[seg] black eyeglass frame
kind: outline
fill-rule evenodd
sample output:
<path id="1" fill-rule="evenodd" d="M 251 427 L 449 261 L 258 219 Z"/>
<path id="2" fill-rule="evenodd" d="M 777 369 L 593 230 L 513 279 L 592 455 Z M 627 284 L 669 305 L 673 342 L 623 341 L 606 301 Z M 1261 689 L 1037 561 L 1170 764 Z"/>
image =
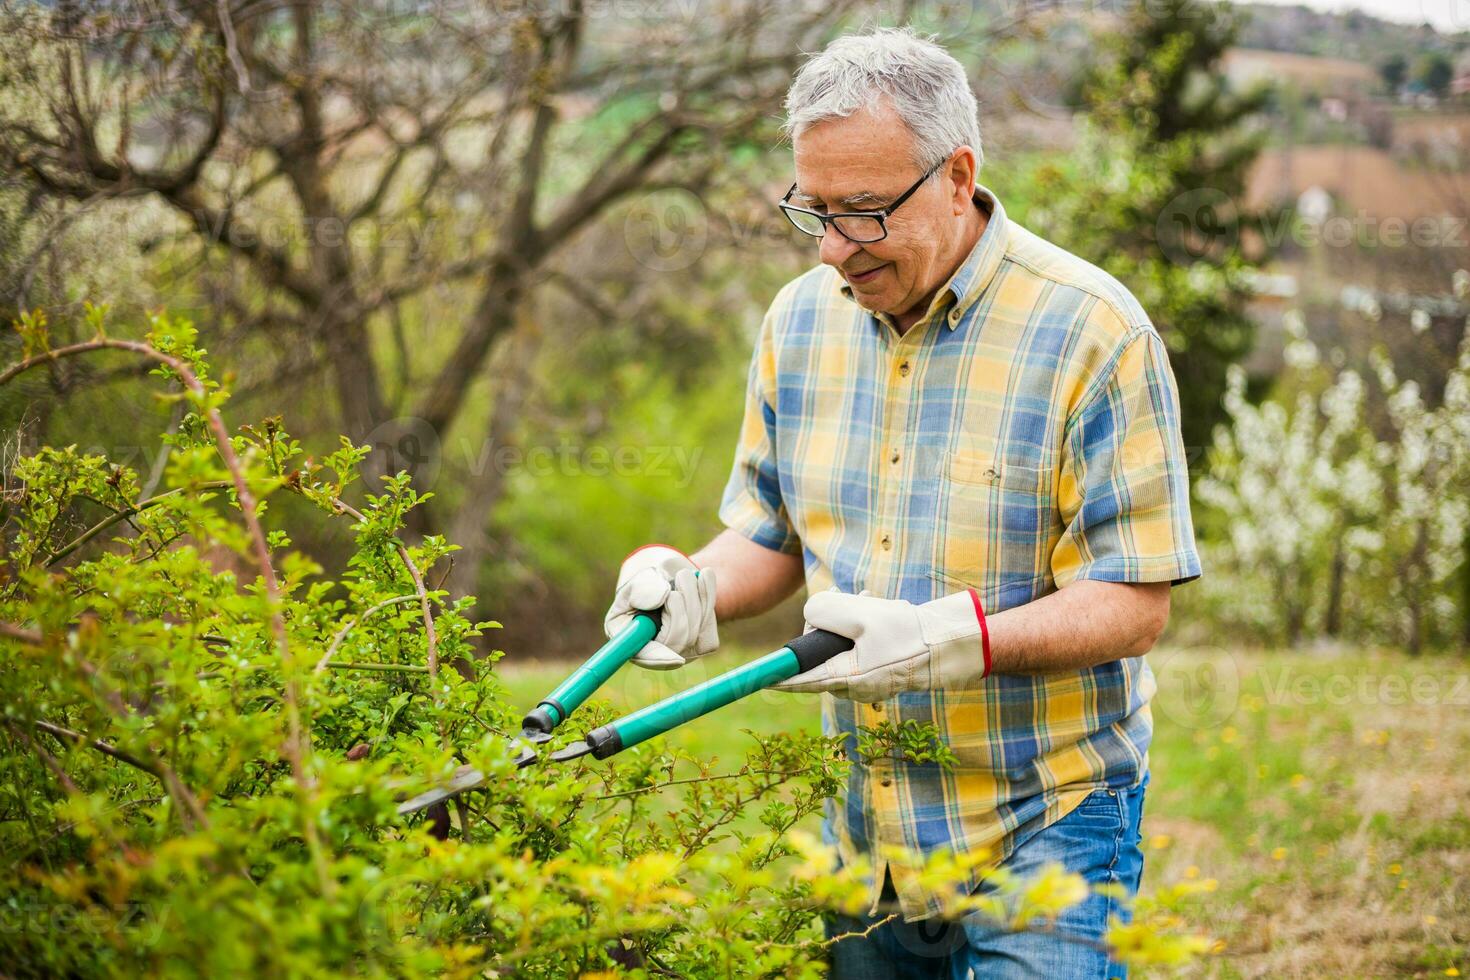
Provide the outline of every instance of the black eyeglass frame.
<path id="1" fill-rule="evenodd" d="M 787 203 L 798 186 L 795 181 L 777 205 L 791 224 L 808 237 L 823 238 L 829 225 L 837 230 L 842 236 L 855 244 L 870 244 L 886 239 L 888 232 L 886 220 L 948 161 L 947 157 L 934 165 L 910 187 L 885 208 L 868 211 L 842 212 L 830 214 L 815 211 Z M 834 223 L 839 218 L 857 218 L 876 219 L 883 233 L 877 238 L 860 240 L 850 236 Z M 793 212 L 812 216 L 821 221 L 823 228 L 821 234 L 814 234 L 801 227 L 793 216 Z"/>

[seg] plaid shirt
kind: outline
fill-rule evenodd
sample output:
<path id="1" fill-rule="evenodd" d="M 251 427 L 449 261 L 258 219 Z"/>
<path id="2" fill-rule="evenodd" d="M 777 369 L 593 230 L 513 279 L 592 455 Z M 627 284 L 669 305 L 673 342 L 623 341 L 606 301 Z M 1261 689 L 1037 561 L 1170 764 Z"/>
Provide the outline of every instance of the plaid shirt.
<path id="1" fill-rule="evenodd" d="M 752 361 L 741 437 L 719 515 L 726 525 L 765 547 L 803 556 L 809 592 L 832 587 L 921 603 L 973 586 L 989 614 L 1019 606 L 1080 579 L 1133 583 L 1185 581 L 1198 576 L 1176 389 L 1162 340 L 1133 296 L 1113 277 L 1009 221 L 999 201 L 982 186 L 974 200 L 991 215 L 981 238 L 921 319 L 900 337 L 890 317 L 861 309 L 835 270 L 818 266 L 782 288 L 763 320 Z M 1154 677 L 1142 656 L 1089 667 L 1038 675 L 994 673 L 972 689 L 920 691 L 870 705 L 822 695 L 824 731 L 845 736 L 853 768 L 844 795 L 828 802 L 824 833 L 846 863 L 866 857 L 875 869 L 874 901 L 888 865 L 906 920 L 939 914 L 948 896 L 924 891 L 912 866 L 885 857 L 895 846 L 915 855 L 942 849 L 989 852 L 993 867 L 1029 836 L 1063 817 L 1095 789 L 1134 787 L 1147 769 Z M 897 758 L 858 759 L 857 728 L 911 720 L 934 724 L 959 761 L 951 770 Z"/>

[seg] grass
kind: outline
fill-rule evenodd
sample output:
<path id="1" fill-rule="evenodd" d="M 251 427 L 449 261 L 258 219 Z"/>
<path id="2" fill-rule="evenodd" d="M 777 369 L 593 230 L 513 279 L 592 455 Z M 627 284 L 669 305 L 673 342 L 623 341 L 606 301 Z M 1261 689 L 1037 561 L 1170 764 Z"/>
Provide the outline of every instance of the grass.
<path id="1" fill-rule="evenodd" d="M 1153 775 L 1144 815 L 1145 892 L 1186 878 L 1215 879 L 1217 888 L 1196 901 L 1189 916 L 1195 927 L 1215 938 L 1215 951 L 1187 974 L 1210 977 L 1405 976 L 1434 977 L 1470 974 L 1470 661 L 1443 657 L 1408 658 L 1394 653 L 1238 653 L 1159 650 L 1149 655 L 1160 686 L 1154 701 Z M 689 751 L 737 766 L 749 744 L 740 729 L 766 732 L 818 727 L 817 698 L 763 693 L 691 723 L 672 735 Z M 721 653 L 674 673 L 623 670 L 601 693 L 619 710 L 635 708 L 750 658 L 751 654 Z M 511 668 L 504 675 L 514 694 L 529 706 L 560 680 L 564 667 Z"/>

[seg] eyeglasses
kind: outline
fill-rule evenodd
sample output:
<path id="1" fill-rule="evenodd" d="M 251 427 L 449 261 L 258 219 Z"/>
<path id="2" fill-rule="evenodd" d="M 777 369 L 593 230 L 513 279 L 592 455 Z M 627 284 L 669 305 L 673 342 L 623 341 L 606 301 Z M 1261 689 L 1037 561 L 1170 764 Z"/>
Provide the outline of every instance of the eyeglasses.
<path id="1" fill-rule="evenodd" d="M 847 239 L 860 245 L 879 241 L 887 237 L 886 220 L 934 174 L 947 160 L 942 160 L 929 170 L 887 207 L 878 210 L 825 214 L 788 203 L 796 188 L 795 182 L 777 206 L 798 230 L 811 237 L 822 238 L 829 224 Z"/>

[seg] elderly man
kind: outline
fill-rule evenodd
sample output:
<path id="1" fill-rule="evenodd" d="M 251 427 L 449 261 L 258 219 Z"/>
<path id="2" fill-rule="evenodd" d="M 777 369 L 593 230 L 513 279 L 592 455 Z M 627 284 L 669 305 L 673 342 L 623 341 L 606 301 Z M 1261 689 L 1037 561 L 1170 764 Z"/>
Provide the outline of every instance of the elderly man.
<path id="1" fill-rule="evenodd" d="M 980 851 L 1021 877 L 1055 861 L 1089 880 L 1136 892 L 1142 868 L 1139 825 L 1148 769 L 1154 679 L 1143 658 L 1167 623 L 1170 586 L 1198 577 L 1176 391 L 1163 342 L 1134 297 L 1114 278 L 1009 220 L 997 196 L 975 182 L 982 159 L 976 102 L 961 66 L 939 47 L 900 30 L 840 38 L 801 68 L 786 99 L 796 181 L 778 206 L 799 230 L 819 240 L 821 264 L 782 288 L 765 316 L 753 354 L 740 444 L 719 514 L 728 529 L 691 557 L 659 544 L 640 549 L 626 560 L 606 625 L 617 630 L 633 608 L 664 608 L 662 631 L 636 662 L 674 668 L 717 647 L 717 622 L 760 613 L 807 583 L 806 621 L 856 640 L 853 650 L 781 686 L 790 691 L 822 692 L 823 729 L 846 738 L 853 764 L 844 797 L 829 802 L 823 831 L 846 863 L 865 858 L 876 870 L 869 917 L 832 922 L 836 976 L 1120 977 L 1102 942 L 1118 898 L 1098 893 L 1045 930 L 1009 934 L 978 915 L 946 923 L 946 895 L 925 890 L 911 862 L 890 859 L 891 852 Z M 858 759 L 858 728 L 913 720 L 934 726 L 958 761 L 948 768 L 895 755 Z M 873 930 L 883 905 L 903 915 Z"/>

